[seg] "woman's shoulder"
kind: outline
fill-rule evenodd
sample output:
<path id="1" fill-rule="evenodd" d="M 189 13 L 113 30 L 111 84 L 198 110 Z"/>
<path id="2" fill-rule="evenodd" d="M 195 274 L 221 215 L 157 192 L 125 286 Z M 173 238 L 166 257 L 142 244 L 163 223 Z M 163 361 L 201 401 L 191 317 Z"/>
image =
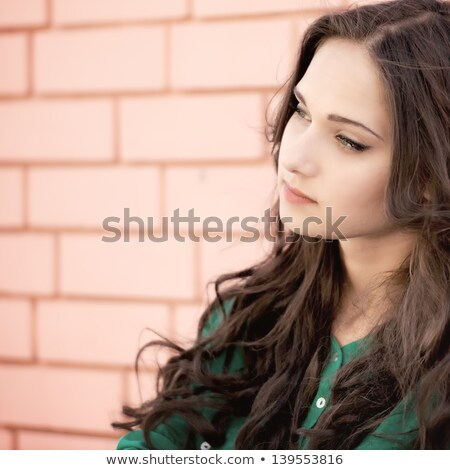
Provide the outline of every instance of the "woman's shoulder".
<path id="1" fill-rule="evenodd" d="M 154 430 L 150 431 L 150 439 L 155 448 L 161 450 L 167 450 L 184 449 L 186 444 L 187 430 L 185 421 L 179 416 L 175 415 L 170 417 L 170 423 L 160 423 Z M 116 450 L 148 450 L 148 446 L 145 442 L 142 430 L 138 429 L 129 432 L 121 437 L 117 445 Z M 223 319 L 220 304 L 216 301 L 213 306 L 204 326 L 201 331 L 201 337 L 208 337 L 215 330 L 219 327 Z M 221 373 L 224 367 L 226 358 L 226 350 L 218 356 L 211 359 L 210 368 L 213 373 Z M 234 372 L 244 367 L 242 351 L 240 348 L 233 354 L 229 367 L 229 371 Z M 235 297 L 231 297 L 224 300 L 224 305 L 225 315 L 229 316 Z"/>
<path id="2" fill-rule="evenodd" d="M 170 450 L 185 449 L 187 444 L 188 428 L 186 420 L 181 416 L 174 414 L 163 422 L 159 423 L 156 427 L 149 432 L 149 438 L 153 448 L 157 450 Z M 145 442 L 143 430 L 135 429 L 122 436 L 117 443 L 116 450 L 148 450 L 149 448 Z"/>
<path id="3" fill-rule="evenodd" d="M 143 434 L 141 430 L 133 430 L 122 436 L 117 443 L 116 450 L 144 450 L 148 449 L 148 448 L 144 441 Z"/>
<path id="4" fill-rule="evenodd" d="M 213 303 L 210 314 L 207 319 L 203 328 L 202 329 L 201 334 L 204 338 L 208 336 L 219 327 L 223 319 L 222 309 L 217 299 Z M 228 317 L 236 298 L 234 295 L 225 299 L 223 303 L 226 317 Z"/>
<path id="5" fill-rule="evenodd" d="M 117 443 L 116 450 L 148 450 L 149 448 L 145 442 L 142 430 L 141 429 L 131 431 L 121 437 Z M 163 434 L 152 431 L 150 432 L 151 440 L 154 444 L 157 449 L 166 450 L 171 450 L 182 449 L 178 444 L 173 442 L 165 436 Z"/>

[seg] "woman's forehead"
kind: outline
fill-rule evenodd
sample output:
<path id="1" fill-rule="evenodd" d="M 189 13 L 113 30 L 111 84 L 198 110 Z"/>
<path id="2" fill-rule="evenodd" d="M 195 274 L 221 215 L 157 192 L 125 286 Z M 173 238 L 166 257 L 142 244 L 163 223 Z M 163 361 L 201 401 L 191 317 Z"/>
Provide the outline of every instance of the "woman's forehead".
<path id="1" fill-rule="evenodd" d="M 389 115 L 384 85 L 381 79 L 376 65 L 366 49 L 362 46 L 352 41 L 333 38 L 324 42 L 317 50 L 305 74 L 295 87 L 306 97 L 309 112 L 314 113 L 314 109 L 321 110 L 327 114 L 338 114 L 352 119 L 365 121 L 368 126 L 387 136 L 389 128 Z"/>

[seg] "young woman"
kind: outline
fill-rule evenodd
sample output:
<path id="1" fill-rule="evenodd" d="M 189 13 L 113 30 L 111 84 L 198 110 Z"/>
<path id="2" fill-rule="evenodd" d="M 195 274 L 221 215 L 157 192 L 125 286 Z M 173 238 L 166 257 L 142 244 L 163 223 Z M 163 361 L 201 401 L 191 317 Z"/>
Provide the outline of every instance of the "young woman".
<path id="1" fill-rule="evenodd" d="M 168 340 L 145 345 L 164 344 L 178 351 L 158 373 L 158 396 L 135 408 L 124 406 L 122 412 L 133 420 L 111 426 L 130 431 L 119 440 L 117 449 L 450 449 L 450 292 L 450 203 L 450 3 L 433 0 L 397 0 L 362 6 L 320 17 L 306 31 L 299 52 L 299 58 L 280 107 L 270 137 L 277 176 L 278 197 L 271 208 L 277 220 L 277 238 L 267 259 L 242 271 L 222 275 L 215 281 L 216 299 L 207 307 L 199 322 L 197 340 L 186 350 Z M 221 282 L 236 281 L 219 293 Z"/>

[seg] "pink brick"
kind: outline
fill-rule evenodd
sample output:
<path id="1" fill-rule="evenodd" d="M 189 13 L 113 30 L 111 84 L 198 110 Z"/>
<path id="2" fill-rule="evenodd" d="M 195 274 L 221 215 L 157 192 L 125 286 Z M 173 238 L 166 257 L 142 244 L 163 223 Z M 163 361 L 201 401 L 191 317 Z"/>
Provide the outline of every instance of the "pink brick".
<path id="1" fill-rule="evenodd" d="M 222 165 L 196 167 L 176 167 L 168 169 L 166 178 L 167 202 L 167 215 L 172 216 L 177 208 L 181 217 L 188 216 L 188 211 L 193 208 L 193 215 L 200 217 L 200 221 L 194 224 L 201 229 L 206 217 L 218 217 L 225 232 L 228 223 L 231 230 L 238 231 L 243 229 L 240 225 L 244 217 L 251 216 L 261 218 L 264 214 L 264 210 L 269 207 L 271 192 L 276 186 L 276 174 L 271 164 L 267 163 L 261 164 Z M 217 235 L 212 230 L 217 228 L 218 224 L 212 221 L 204 228 L 210 228 L 209 236 L 213 237 Z M 231 217 L 239 217 L 238 221 L 230 222 Z M 187 224 L 180 225 L 187 228 Z M 253 227 L 256 223 L 250 223 Z"/>
<path id="2" fill-rule="evenodd" d="M 206 306 L 198 304 L 196 305 L 180 305 L 175 308 L 175 332 L 176 330 L 175 339 L 178 341 L 182 341 L 185 346 L 196 339 L 197 328 L 200 317 Z M 202 284 L 202 292 L 204 287 Z"/>
<path id="3" fill-rule="evenodd" d="M 69 92 L 98 92 L 152 90 L 163 87 L 165 82 L 165 34 L 162 26 L 129 26 L 131 27 L 91 29 L 45 31 L 36 35 L 35 48 L 35 87 L 38 92 L 52 93 Z"/>
<path id="4" fill-rule="evenodd" d="M 133 366 L 136 355 L 140 346 L 149 341 L 159 337 L 146 328 L 151 328 L 164 335 L 170 334 L 168 307 L 163 304 L 144 304 L 112 302 L 66 301 L 42 301 L 38 303 L 37 316 L 37 332 L 38 358 L 48 361 L 82 362 L 84 363 Z M 88 348 L 80 348 L 80 344 L 93 345 Z"/>
<path id="5" fill-rule="evenodd" d="M 285 12 L 296 12 L 308 9 L 313 9 L 333 7 L 338 7 L 344 5 L 346 0 L 279 0 L 275 1 L 271 0 L 258 0 L 257 2 L 253 0 L 228 0 L 225 2 L 212 2 L 209 0 L 194 0 L 194 15 L 200 17 L 212 17 L 217 16 L 221 17 L 231 15 L 248 15 L 267 14 Z"/>
<path id="6" fill-rule="evenodd" d="M 27 90 L 27 75 L 28 71 L 27 54 L 27 40 L 24 34 L 5 34 L 0 36 L 0 69 L 3 71 L 0 75 L 0 94 L 9 95 L 17 95 L 24 94 Z"/>
<path id="7" fill-rule="evenodd" d="M 94 168 L 90 167 L 62 168 L 35 168 L 30 170 L 28 194 L 29 223 L 34 226 L 59 227 L 91 227 L 101 230 L 104 219 L 111 217 L 119 217 L 123 223 L 125 209 L 128 208 L 130 217 L 139 216 L 144 219 L 151 216 L 160 221 L 160 174 L 156 168 L 128 167 L 121 166 L 108 168 L 102 167 Z M 116 222 L 110 226 L 119 226 Z"/>
<path id="8" fill-rule="evenodd" d="M 31 305 L 30 301 L 23 299 L 0 299 L 0 357 L 18 359 L 29 359 L 33 356 L 31 346 L 32 342 L 31 311 Z"/>
<path id="9" fill-rule="evenodd" d="M 121 153 L 125 160 L 158 160 L 165 161 L 169 159 L 211 159 L 222 158 L 229 159 L 256 158 L 261 155 L 263 142 L 264 114 L 262 97 L 254 93 L 234 93 L 230 94 L 187 95 L 173 95 L 165 97 L 139 98 L 124 99 L 121 104 Z"/>
<path id="10" fill-rule="evenodd" d="M 39 26 L 46 23 L 47 17 L 47 4 L 46 0 L 0 0 L 0 27 L 4 28 L 28 26 Z"/>
<path id="11" fill-rule="evenodd" d="M 78 100 L 43 100 L 39 99 L 30 101 L 12 101 L 0 103 L 0 160 L 63 161 L 71 160 L 76 161 L 106 161 L 111 159 L 113 151 L 112 103 L 102 99 Z"/>
<path id="12" fill-rule="evenodd" d="M 215 298 L 213 282 L 207 288 L 207 283 L 211 281 L 215 281 L 219 275 L 248 268 L 267 257 L 271 247 L 271 242 L 262 238 L 249 242 L 240 241 L 238 237 L 234 237 L 232 242 L 224 239 L 216 243 L 212 243 L 202 240 L 201 247 L 201 284 L 202 290 L 208 288 L 210 298 Z M 247 236 L 251 236 L 250 232 Z"/>
<path id="13" fill-rule="evenodd" d="M 66 234 L 61 237 L 60 280 L 62 293 L 93 296 L 150 298 L 189 299 L 194 296 L 194 281 L 193 277 L 194 247 L 191 241 L 176 241 L 170 234 L 167 241 L 160 242 L 150 241 L 143 233 L 143 241 L 139 242 L 138 236 L 131 233 L 127 243 L 122 236 L 117 242 L 104 242 L 99 234 Z"/>
<path id="14" fill-rule="evenodd" d="M 261 261 L 267 256 L 273 243 L 262 238 L 248 242 L 239 239 L 236 235 L 231 242 L 224 239 L 217 243 L 212 243 L 202 240 L 201 249 L 201 285 L 203 290 L 207 288 L 210 298 L 215 298 L 214 286 L 213 282 L 207 285 L 210 281 L 215 281 L 219 275 L 248 268 Z M 247 236 L 252 235 L 248 232 Z"/>
<path id="15" fill-rule="evenodd" d="M 5 429 L 0 429 L 0 450 L 13 450 L 12 445 L 13 447 L 13 443 L 12 432 L 9 431 Z"/>
<path id="16" fill-rule="evenodd" d="M 29 450 L 112 450 L 116 449 L 118 438 L 105 438 L 89 436 L 62 434 L 47 432 L 18 431 L 18 449 Z"/>
<path id="17" fill-rule="evenodd" d="M 150 1 L 146 0 L 134 0 L 131 2 L 125 2 L 122 0 L 76 0 L 75 4 L 73 0 L 54 0 L 53 20 L 57 24 L 87 24 L 107 22 L 146 21 L 180 18 L 185 17 L 188 13 L 188 5 L 187 0 L 154 0 Z"/>
<path id="18" fill-rule="evenodd" d="M 146 371 L 143 367 L 139 374 L 139 383 L 134 370 L 127 373 L 127 404 L 134 406 L 140 405 L 144 401 L 152 399 L 156 396 L 156 379 L 157 371 Z M 165 362 L 160 365 L 165 365 Z"/>
<path id="19" fill-rule="evenodd" d="M 104 432 L 111 431 L 110 422 L 120 417 L 121 393 L 121 373 L 113 371 L 86 370 L 38 366 L 21 366 L 0 364 L 0 383 L 9 385 L 0 387 L 0 423 L 6 423 L 16 426 L 39 426 L 59 430 L 98 431 Z"/>
<path id="20" fill-rule="evenodd" d="M 18 227 L 22 225 L 24 221 L 23 204 L 23 171 L 18 168 L 5 168 L 0 169 L 0 226 L 7 227 Z"/>
<path id="21" fill-rule="evenodd" d="M 46 234 L 34 233 L 4 233 L 0 235 L 0 258 L 2 261 L 0 265 L 0 291 L 8 293 L 49 294 L 54 293 L 54 237 Z"/>
<path id="22" fill-rule="evenodd" d="M 293 53 L 290 38 L 290 25 L 288 20 L 272 20 L 268 21 L 247 21 L 179 24 L 173 27 L 171 41 L 173 52 L 171 58 L 172 82 L 174 87 L 185 89 L 199 88 L 206 89 L 234 87 L 281 86 L 290 71 L 290 61 Z"/>

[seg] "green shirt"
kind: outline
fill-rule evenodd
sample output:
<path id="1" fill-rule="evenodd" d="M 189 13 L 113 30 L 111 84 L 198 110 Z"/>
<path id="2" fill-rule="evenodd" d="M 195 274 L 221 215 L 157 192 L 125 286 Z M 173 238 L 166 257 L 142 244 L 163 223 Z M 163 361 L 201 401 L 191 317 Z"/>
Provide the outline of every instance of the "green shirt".
<path id="1" fill-rule="evenodd" d="M 405 399 L 397 405 L 383 422 L 355 448 L 360 450 L 393 449 L 412 449 L 418 433 L 418 423 L 410 401 Z M 327 408 L 331 393 L 333 379 L 338 369 L 354 358 L 363 351 L 368 337 L 354 341 L 341 347 L 334 336 L 331 336 L 331 351 L 330 358 L 323 371 L 318 389 L 309 412 L 302 424 L 303 427 L 313 428 L 321 415 Z M 175 450 L 186 449 L 188 429 L 184 418 L 174 415 L 150 432 L 151 441 L 158 450 Z M 223 445 L 219 447 L 212 447 L 200 434 L 195 436 L 196 449 L 207 450 L 225 450 L 234 449 L 235 438 L 247 418 L 242 416 L 234 416 L 230 421 L 230 425 L 226 433 L 226 438 Z M 134 430 L 122 436 L 117 445 L 117 450 L 130 450 L 135 449 L 148 450 L 141 430 Z M 230 372 L 235 372 L 245 368 L 242 348 L 237 347 L 229 367 Z M 202 330 L 202 335 L 207 336 L 210 332 L 210 326 L 217 327 L 222 317 L 218 313 L 220 308 L 215 308 L 212 313 L 210 320 Z M 211 371 L 219 373 L 224 366 L 225 352 L 218 357 L 211 363 Z M 211 420 L 217 410 L 211 409 L 205 409 L 201 411 L 207 419 Z M 298 436 L 299 449 L 307 449 L 307 438 L 303 436 Z M 224 306 L 227 314 L 230 310 L 234 299 L 227 299 Z M 384 433 L 393 433 L 398 435 L 388 436 Z"/>

